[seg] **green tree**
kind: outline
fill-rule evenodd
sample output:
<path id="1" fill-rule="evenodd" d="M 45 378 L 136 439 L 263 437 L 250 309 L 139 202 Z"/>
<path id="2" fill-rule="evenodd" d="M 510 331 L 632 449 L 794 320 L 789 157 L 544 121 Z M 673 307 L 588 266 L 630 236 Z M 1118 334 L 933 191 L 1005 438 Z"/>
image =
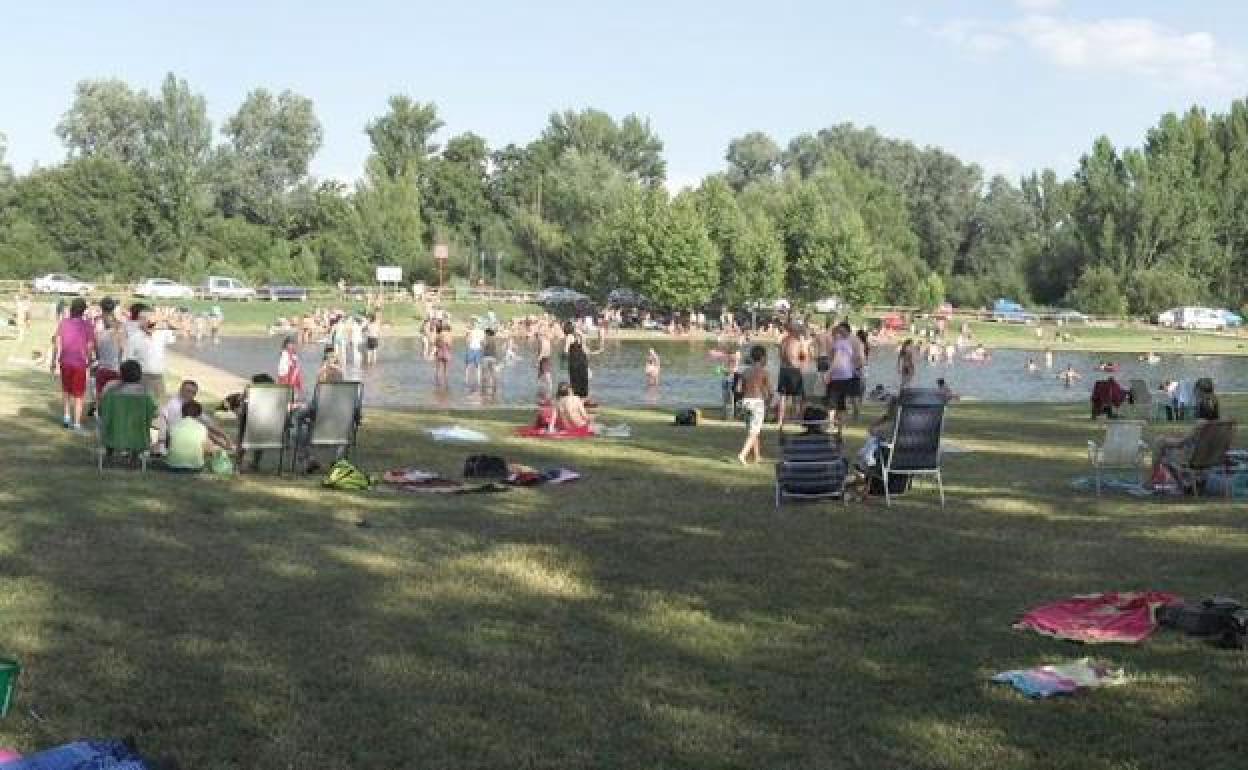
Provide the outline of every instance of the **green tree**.
<path id="1" fill-rule="evenodd" d="M 416 102 L 404 95 L 394 95 L 388 101 L 388 112 L 369 123 L 366 129 L 373 151 L 369 161 L 370 174 L 391 181 L 402 179 L 419 179 L 423 174 L 430 155 L 437 152 L 438 146 L 430 140 L 445 125 L 438 117 L 436 104 Z"/>
<path id="2" fill-rule="evenodd" d="M 658 306 L 671 309 L 701 308 L 710 302 L 718 286 L 719 274 L 719 254 L 708 234 L 694 198 L 691 194 L 680 195 L 669 204 L 663 191 L 652 189 L 645 192 L 627 195 L 608 217 L 596 243 L 604 257 L 622 262 L 624 276 L 629 285 L 645 294 Z"/>
<path id="3" fill-rule="evenodd" d="M 285 223 L 286 196 L 307 177 L 311 161 L 322 144 L 323 132 L 311 100 L 287 90 L 275 98 L 268 90 L 261 88 L 249 93 L 237 112 L 228 118 L 221 129 L 229 143 L 220 150 L 217 162 L 219 181 L 219 210 L 227 216 L 245 216 L 249 221 L 282 227 Z"/>
<path id="4" fill-rule="evenodd" d="M 146 150 L 143 169 L 146 173 L 145 181 L 172 235 L 173 256 L 178 259 L 185 258 L 209 205 L 206 172 L 211 150 L 212 127 L 207 117 L 205 99 L 191 91 L 187 82 L 169 74 L 163 82 L 159 97 L 152 104 L 144 139 Z"/>
<path id="5" fill-rule="evenodd" d="M 134 90 L 125 82 L 114 79 L 81 81 L 76 85 L 73 103 L 56 127 L 56 133 L 67 146 L 71 158 L 103 156 L 126 163 L 138 163 L 145 158 L 147 137 L 152 118 L 153 102 L 146 93 Z"/>
<path id="6" fill-rule="evenodd" d="M 1069 298 L 1070 304 L 1086 313 L 1107 316 L 1121 316 L 1127 312 L 1127 302 L 1120 289 L 1118 277 L 1109 266 L 1090 267 L 1081 275 L 1077 284 Z"/>
<path id="7" fill-rule="evenodd" d="M 728 178 L 730 182 L 736 189 L 740 189 L 754 181 L 771 178 L 780 166 L 782 155 L 780 147 L 765 133 L 755 131 L 732 140 L 728 146 L 725 158 L 729 165 Z"/>

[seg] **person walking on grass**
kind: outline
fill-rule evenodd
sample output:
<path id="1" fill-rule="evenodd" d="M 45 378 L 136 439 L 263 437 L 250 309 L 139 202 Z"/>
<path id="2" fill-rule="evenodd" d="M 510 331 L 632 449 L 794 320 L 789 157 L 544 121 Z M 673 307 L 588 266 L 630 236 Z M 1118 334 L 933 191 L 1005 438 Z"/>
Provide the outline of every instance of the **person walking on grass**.
<path id="1" fill-rule="evenodd" d="M 68 317 L 60 320 L 53 338 L 54 354 L 51 358 L 50 370 L 55 373 L 59 366 L 64 411 L 62 424 L 66 428 L 81 432 L 88 368 L 95 345 L 94 329 L 84 317 L 86 302 L 81 298 L 75 298 L 70 306 Z"/>
<path id="2" fill-rule="evenodd" d="M 765 421 L 767 404 L 771 398 L 771 387 L 766 365 L 766 349 L 756 344 L 750 351 L 750 365 L 742 377 L 742 394 L 741 407 L 746 418 L 747 438 L 737 458 L 742 465 L 747 464 L 749 456 L 753 454 L 755 464 L 761 461 L 761 433 Z"/>
<path id="3" fill-rule="evenodd" d="M 789 408 L 789 398 L 796 412 L 800 413 L 804 397 L 802 367 L 806 357 L 807 346 L 801 337 L 798 324 L 792 323 L 787 326 L 786 332 L 780 343 L 780 365 L 776 390 L 779 394 L 778 417 L 778 432 L 782 432 L 786 414 Z"/>

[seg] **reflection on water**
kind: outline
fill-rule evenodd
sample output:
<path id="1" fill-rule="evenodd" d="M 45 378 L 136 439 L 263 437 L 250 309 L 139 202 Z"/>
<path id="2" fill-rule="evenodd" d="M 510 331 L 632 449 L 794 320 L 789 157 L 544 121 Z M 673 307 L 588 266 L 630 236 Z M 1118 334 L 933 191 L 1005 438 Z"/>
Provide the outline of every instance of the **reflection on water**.
<path id="1" fill-rule="evenodd" d="M 1221 356 L 1163 356 L 1157 365 L 1139 362 L 1134 355 L 1055 352 L 1054 368 L 1045 370 L 1038 352 L 998 349 L 990 362 L 920 363 L 916 384 L 929 385 L 942 376 L 965 398 L 996 401 L 1085 401 L 1093 380 L 1106 376 L 1096 370 L 1096 364 L 1107 359 L 1121 365 L 1115 377 L 1124 382 L 1136 377 L 1147 380 L 1154 388 L 1160 380 L 1212 376 L 1220 392 L 1248 390 L 1248 358 Z M 602 354 L 591 356 L 591 397 L 604 404 L 618 406 L 681 406 L 719 403 L 721 396 L 718 361 L 710 355 L 713 345 L 700 341 L 609 341 Z M 474 388 L 465 386 L 462 347 L 457 347 L 451 365 L 450 390 L 436 391 L 433 387 L 433 362 L 423 359 L 419 339 L 384 339 L 378 365 L 368 370 L 349 370 L 348 375 L 364 380 L 366 402 L 379 406 L 472 407 L 486 405 L 531 405 L 537 392 L 536 361 L 531 351 L 522 346 L 519 359 L 504 367 L 497 395 L 484 397 Z M 226 337 L 218 345 L 181 342 L 176 349 L 190 357 L 245 377 L 260 372 L 276 373 L 280 338 Z M 890 389 L 896 386 L 895 347 L 874 348 L 866 387 L 881 383 Z M 646 388 L 643 370 L 646 354 L 652 346 L 662 357 L 662 379 L 658 388 Z M 300 352 L 307 380 L 312 380 L 319 365 L 321 346 L 309 345 Z M 1070 389 L 1061 385 L 1055 375 L 1070 364 L 1084 377 Z M 566 380 L 566 368 L 557 362 L 555 380 Z M 1025 371 L 1029 358 L 1042 364 L 1036 373 Z M 773 372 L 777 351 L 774 344 L 767 348 Z"/>

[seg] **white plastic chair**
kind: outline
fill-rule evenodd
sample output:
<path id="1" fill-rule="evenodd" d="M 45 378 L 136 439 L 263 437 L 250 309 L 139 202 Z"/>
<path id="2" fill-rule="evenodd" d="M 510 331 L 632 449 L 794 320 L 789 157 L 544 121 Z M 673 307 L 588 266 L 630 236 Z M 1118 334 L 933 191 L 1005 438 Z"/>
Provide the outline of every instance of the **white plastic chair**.
<path id="1" fill-rule="evenodd" d="M 1135 420 L 1116 420 L 1107 422 L 1105 437 L 1101 444 L 1089 439 L 1088 446 L 1089 459 L 1094 468 L 1096 493 L 1099 497 L 1101 491 L 1102 471 L 1106 469 L 1133 469 L 1138 474 L 1142 459 L 1147 460 L 1149 448 L 1143 438 L 1144 422 Z"/>

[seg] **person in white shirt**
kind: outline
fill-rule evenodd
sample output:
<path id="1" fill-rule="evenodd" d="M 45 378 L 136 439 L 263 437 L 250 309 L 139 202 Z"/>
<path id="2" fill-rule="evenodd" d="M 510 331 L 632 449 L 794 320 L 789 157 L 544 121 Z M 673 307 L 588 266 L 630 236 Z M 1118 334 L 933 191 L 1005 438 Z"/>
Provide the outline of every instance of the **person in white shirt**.
<path id="1" fill-rule="evenodd" d="M 158 403 L 165 399 L 164 376 L 167 346 L 173 342 L 175 337 L 174 332 L 169 329 L 157 329 L 154 321 L 145 317 L 141 324 L 142 332 L 129 341 L 130 357 L 139 362 L 143 372 L 142 379 L 143 383 L 156 399 Z"/>
<path id="2" fill-rule="evenodd" d="M 184 380 L 179 387 L 177 394 L 170 398 L 161 409 L 157 422 L 159 435 L 158 444 L 161 449 L 167 447 L 169 431 L 173 425 L 183 418 L 183 406 L 187 403 L 196 401 L 199 390 L 198 384 L 191 380 Z M 232 443 L 226 434 L 209 420 L 208 415 L 201 415 L 196 418 L 206 426 L 209 435 L 214 442 L 223 447 L 229 447 Z"/>

